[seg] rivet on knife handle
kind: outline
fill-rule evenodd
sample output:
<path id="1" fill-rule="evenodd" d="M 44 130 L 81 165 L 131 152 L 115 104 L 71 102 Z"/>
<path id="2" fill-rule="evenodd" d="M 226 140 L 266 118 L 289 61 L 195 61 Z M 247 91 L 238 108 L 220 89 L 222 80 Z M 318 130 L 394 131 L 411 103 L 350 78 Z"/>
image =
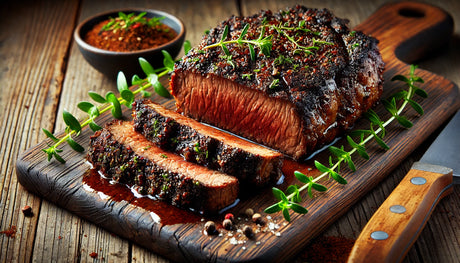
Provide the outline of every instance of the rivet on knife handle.
<path id="1" fill-rule="evenodd" d="M 452 169 L 420 163 L 415 163 L 412 168 L 405 177 L 376 212 L 364 228 L 357 240 L 353 248 L 349 257 L 348 262 L 395 262 L 399 262 L 403 259 L 407 252 L 422 230 L 438 201 L 452 191 Z"/>

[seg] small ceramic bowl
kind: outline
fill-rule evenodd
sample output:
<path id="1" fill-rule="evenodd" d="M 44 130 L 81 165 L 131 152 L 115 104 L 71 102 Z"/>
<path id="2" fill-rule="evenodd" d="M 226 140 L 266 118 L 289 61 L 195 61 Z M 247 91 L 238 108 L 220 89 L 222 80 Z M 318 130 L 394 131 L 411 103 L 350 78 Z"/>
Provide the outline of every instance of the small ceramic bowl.
<path id="1" fill-rule="evenodd" d="M 137 59 L 141 57 L 145 58 L 155 68 L 163 67 L 163 55 L 160 50 L 166 50 L 174 59 L 181 50 L 185 37 L 185 26 L 179 18 L 165 12 L 147 9 L 135 9 L 131 8 L 127 9 L 115 10 L 98 14 L 87 19 L 78 25 L 74 33 L 74 38 L 83 56 L 87 61 L 91 65 L 100 72 L 111 78 L 115 78 L 119 71 L 122 71 L 129 80 L 135 74 L 143 75 L 142 70 Z M 156 17 L 164 17 L 161 22 L 170 27 L 178 33 L 177 37 L 167 43 L 157 47 L 137 51 L 125 52 L 118 52 L 101 49 L 90 45 L 83 40 L 86 33 L 92 29 L 97 24 L 112 17 L 117 17 L 119 12 L 139 14 L 146 11 L 145 17 L 149 18 Z"/>

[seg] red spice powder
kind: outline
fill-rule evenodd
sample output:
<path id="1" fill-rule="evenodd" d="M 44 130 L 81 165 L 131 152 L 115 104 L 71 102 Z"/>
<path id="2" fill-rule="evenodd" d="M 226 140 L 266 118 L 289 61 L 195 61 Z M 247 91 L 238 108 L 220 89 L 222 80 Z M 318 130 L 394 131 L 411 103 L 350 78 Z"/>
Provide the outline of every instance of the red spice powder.
<path id="1" fill-rule="evenodd" d="M 320 237 L 312 241 L 312 243 L 308 246 L 308 250 L 301 255 L 302 261 L 311 263 L 322 262 L 346 262 L 354 244 L 355 240 L 342 237 L 329 236 L 327 237 Z"/>
<path id="2" fill-rule="evenodd" d="M 160 24 L 154 27 L 140 24 L 139 23 L 125 29 L 120 29 L 104 31 L 100 31 L 102 27 L 110 21 L 106 20 L 95 25 L 93 29 L 88 32 L 84 38 L 84 41 L 93 46 L 98 48 L 116 52 L 137 51 L 156 47 L 164 44 L 174 39 L 178 35 L 173 29 L 166 25 Z"/>
<path id="3" fill-rule="evenodd" d="M 10 238 L 14 238 L 17 231 L 17 229 L 15 225 L 11 226 L 11 228 L 0 232 L 0 234 L 4 234 L 8 237 Z"/>

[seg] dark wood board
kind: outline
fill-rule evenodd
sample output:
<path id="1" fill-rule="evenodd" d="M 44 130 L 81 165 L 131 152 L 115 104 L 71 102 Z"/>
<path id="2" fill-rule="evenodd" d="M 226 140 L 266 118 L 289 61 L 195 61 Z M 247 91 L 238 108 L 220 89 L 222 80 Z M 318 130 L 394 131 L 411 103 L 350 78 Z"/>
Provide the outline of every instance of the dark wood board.
<path id="1" fill-rule="evenodd" d="M 40 150 L 47 147 L 45 141 L 29 149 L 20 156 L 17 162 L 18 179 L 25 188 L 114 233 L 131 240 L 168 258 L 179 261 L 269 261 L 287 259 L 293 256 L 313 238 L 338 218 L 367 192 L 377 184 L 460 107 L 458 87 L 447 79 L 423 70 L 417 70 L 417 74 L 421 76 L 426 82 L 420 86 L 429 93 L 429 99 L 419 101 L 425 110 L 425 115 L 419 117 L 410 109 L 405 112 L 415 124 L 409 131 L 392 124 L 385 139 L 391 149 L 385 152 L 372 143 L 368 147 L 371 158 L 368 162 L 356 157 L 358 172 L 352 173 L 343 168 L 343 174 L 349 183 L 345 187 L 332 182 L 324 182 L 329 188 L 328 192 L 311 199 L 303 195 L 303 204 L 310 212 L 305 215 L 292 215 L 292 222 L 284 225 L 281 214 L 271 215 L 279 225 L 280 237 L 270 233 L 257 233 L 255 240 L 249 240 L 243 244 L 233 245 L 224 237 L 215 236 L 211 238 L 202 233 L 203 222 L 164 225 L 153 221 L 149 211 L 124 201 L 115 201 L 105 198 L 96 192 L 90 192 L 83 187 L 82 178 L 89 168 L 84 159 L 84 154 L 74 152 L 67 146 L 63 147 L 63 157 L 68 161 L 64 166 L 55 161 L 47 162 L 44 153 Z M 436 8 L 417 3 L 398 3 L 384 6 L 368 19 L 356 28 L 374 36 L 381 41 L 379 46 L 386 65 L 384 93 L 383 97 L 387 97 L 403 86 L 389 81 L 396 74 L 407 74 L 409 66 L 398 59 L 411 62 L 446 41 L 452 32 L 452 21 L 446 13 Z M 248 207 L 261 211 L 275 201 L 269 189 L 265 189 L 252 197 L 243 199 L 238 205 L 230 210 L 236 214 Z M 76 140 L 87 148 L 91 132 L 85 128 L 82 133 Z M 174 107 L 174 102 L 154 97 L 156 101 L 170 108 Z M 103 123 L 112 119 L 110 115 L 102 115 L 98 123 Z M 374 108 L 381 116 L 388 116 L 380 105 Z M 327 151 L 316 156 L 320 161 L 328 157 Z M 355 126 L 366 126 L 368 121 L 362 120 Z M 130 115 L 127 109 L 124 114 Z M 343 144 L 342 140 L 336 144 Z"/>

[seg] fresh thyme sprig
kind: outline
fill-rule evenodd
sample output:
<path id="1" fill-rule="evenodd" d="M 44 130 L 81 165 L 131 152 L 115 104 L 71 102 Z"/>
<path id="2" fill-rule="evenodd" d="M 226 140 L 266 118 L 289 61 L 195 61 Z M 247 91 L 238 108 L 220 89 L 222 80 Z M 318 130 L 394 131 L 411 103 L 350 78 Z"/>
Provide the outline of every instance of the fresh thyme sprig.
<path id="1" fill-rule="evenodd" d="M 261 52 L 269 58 L 273 43 L 273 35 L 264 36 L 265 34 L 266 27 L 276 30 L 279 34 L 284 36 L 297 47 L 294 52 L 299 52 L 301 51 L 307 54 L 313 54 L 315 50 L 317 50 L 321 47 L 318 45 L 333 45 L 333 43 L 316 39 L 314 37 L 311 39 L 312 43 L 310 46 L 303 46 L 292 36 L 288 34 L 288 31 L 293 31 L 297 32 L 310 33 L 316 36 L 320 34 L 305 27 L 305 21 L 300 21 L 297 27 L 289 27 L 281 25 L 267 25 L 264 21 L 261 27 L 261 31 L 257 39 L 248 39 L 246 36 L 250 26 L 249 23 L 245 25 L 238 38 L 234 40 L 226 40 L 229 34 L 229 30 L 227 24 L 224 28 L 220 41 L 216 43 L 204 47 L 203 49 L 208 49 L 217 47 L 221 47 L 226 56 L 221 56 L 231 65 L 235 67 L 232 61 L 232 57 L 227 46 L 230 44 L 237 44 L 241 46 L 248 45 L 250 56 L 253 62 L 256 58 L 255 46 L 260 47 Z"/>
<path id="2" fill-rule="evenodd" d="M 63 115 L 63 119 L 66 125 L 65 131 L 65 135 L 59 139 L 46 129 L 42 129 L 46 136 L 55 143 L 43 150 L 47 155 L 49 162 L 53 157 L 61 163 L 65 163 L 65 159 L 60 154 L 63 150 L 58 148 L 62 143 L 67 142 L 71 148 L 78 152 L 83 152 L 84 148 L 73 139 L 73 136 L 78 136 L 84 126 L 89 126 L 94 132 L 102 128 L 94 121 L 99 115 L 110 110 L 113 116 L 118 119 L 122 117 L 122 112 L 121 105 L 131 108 L 135 95 L 141 93 L 143 97 L 149 97 L 152 95 L 146 89 L 152 86 L 157 94 L 163 97 L 170 97 L 169 91 L 163 86 L 159 80 L 161 77 L 173 71 L 175 62 L 167 51 L 162 50 L 164 58 L 163 63 L 165 67 L 154 69 L 148 61 L 143 58 L 139 58 L 140 66 L 147 77 L 143 79 L 136 75 L 132 77 L 131 83 L 138 86 L 134 91 L 130 91 L 127 80 L 123 72 L 119 72 L 117 79 L 117 88 L 120 94 L 119 98 L 112 92 L 107 92 L 105 96 L 99 94 L 91 91 L 88 93 L 91 99 L 103 105 L 97 106 L 90 102 L 84 101 L 77 104 L 78 108 L 89 115 L 81 123 L 69 112 L 64 110 Z M 189 41 L 184 41 L 184 52 L 187 53 L 191 48 Z"/>
<path id="3" fill-rule="evenodd" d="M 317 36 L 321 35 L 320 34 L 319 32 L 310 30 L 311 29 L 305 28 L 305 24 L 306 24 L 305 20 L 301 20 L 303 21 L 300 21 L 297 27 L 290 27 L 284 26 L 280 24 L 277 28 L 283 30 L 296 31 L 300 31 L 306 33 L 311 33 Z"/>
<path id="4" fill-rule="evenodd" d="M 225 41 L 228 37 L 229 29 L 227 25 L 225 27 L 223 33 L 219 42 L 204 47 L 204 49 L 208 49 L 217 47 L 221 47 L 226 56 L 226 59 L 230 58 L 231 61 L 231 55 L 227 46 L 227 45 L 232 44 L 237 44 L 243 46 L 245 43 L 248 47 L 250 52 L 251 61 L 256 59 L 255 46 L 259 47 L 262 53 L 266 56 L 270 56 L 270 52 L 272 48 L 272 35 L 264 37 L 265 32 L 265 28 L 263 26 L 259 37 L 256 39 L 249 39 L 245 38 L 249 28 L 249 24 L 246 24 L 240 34 L 238 39 Z"/>
<path id="5" fill-rule="evenodd" d="M 340 174 L 341 164 L 346 163 L 351 171 L 356 171 L 356 167 L 352 160 L 352 154 L 357 153 L 363 158 L 367 160 L 369 156 L 366 151 L 365 144 L 374 139 L 380 147 L 388 151 L 389 147 L 383 140 L 386 132 L 385 128 L 395 120 L 401 125 L 406 128 L 410 128 L 413 124 L 405 117 L 401 115 L 408 103 L 420 116 L 424 113 L 422 107 L 412 99 L 415 94 L 425 99 L 428 95 L 424 90 L 416 86 L 416 83 L 424 83 L 423 79 L 415 74 L 417 66 L 411 65 L 408 77 L 401 75 L 394 76 L 391 81 L 402 81 L 407 85 L 408 89 L 399 91 L 389 98 L 391 100 L 384 100 L 383 104 L 385 108 L 392 116 L 385 122 L 381 121 L 378 115 L 374 111 L 370 110 L 364 115 L 370 120 L 370 128 L 367 130 L 356 130 L 350 133 L 347 137 L 347 141 L 352 150 L 346 151 L 343 145 L 339 148 L 330 145 L 329 149 L 332 155 L 329 158 L 329 166 L 324 165 L 315 160 L 314 162 L 315 166 L 322 174 L 314 178 L 306 175 L 298 171 L 294 172 L 295 177 L 303 184 L 302 186 L 294 185 L 287 186 L 286 193 L 275 187 L 271 189 L 278 202 L 266 208 L 264 212 L 269 213 L 274 213 L 282 211 L 285 220 L 290 221 L 290 210 L 303 215 L 309 211 L 298 203 L 302 201 L 300 193 L 306 190 L 309 196 L 313 197 L 312 189 L 321 192 L 327 191 L 326 187 L 317 182 L 328 177 L 341 184 L 346 184 L 347 182 Z M 359 143 L 355 142 L 351 137 L 359 137 Z M 397 108 L 397 102 L 402 100 L 402 104 Z"/>
<path id="6" fill-rule="evenodd" d="M 126 30 L 131 27 L 137 25 L 147 25 L 150 27 L 155 27 L 161 24 L 161 20 L 165 17 L 155 17 L 149 18 L 143 17 L 146 15 L 146 11 L 141 13 L 136 16 L 135 13 L 126 14 L 122 12 L 119 12 L 117 17 L 114 18 L 110 17 L 109 22 L 102 27 L 100 31 L 106 31 L 122 29 Z"/>
<path id="7" fill-rule="evenodd" d="M 317 40 L 316 38 L 312 38 L 312 45 L 310 46 L 304 46 L 300 44 L 291 36 L 287 33 L 288 30 L 299 31 L 301 31 L 305 33 L 311 33 L 316 35 L 320 35 L 315 32 L 314 32 L 309 29 L 302 27 L 305 25 L 305 21 L 301 21 L 298 27 L 286 27 L 281 25 L 275 26 L 276 25 L 269 26 L 274 29 L 280 34 L 285 36 L 289 41 L 293 43 L 296 47 L 295 53 L 301 51 L 305 52 L 307 54 L 311 54 L 315 53 L 311 50 L 317 50 L 319 49 L 319 45 L 333 45 L 333 43 L 325 41 Z"/>

